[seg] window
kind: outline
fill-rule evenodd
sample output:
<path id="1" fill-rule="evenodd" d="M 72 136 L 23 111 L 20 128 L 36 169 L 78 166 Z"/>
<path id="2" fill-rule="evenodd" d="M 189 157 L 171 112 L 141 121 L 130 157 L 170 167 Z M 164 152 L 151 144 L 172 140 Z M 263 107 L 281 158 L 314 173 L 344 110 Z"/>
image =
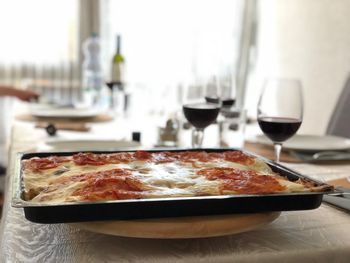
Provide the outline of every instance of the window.
<path id="1" fill-rule="evenodd" d="M 33 0 L 29 1 L 21 0 L 0 0 L 0 30 L 2 34 L 0 54 L 0 61 L 17 64 L 22 63 L 31 64 L 29 63 L 44 64 L 59 64 L 62 59 L 66 59 L 69 61 L 77 61 L 76 49 L 77 33 L 77 2 L 69 0 L 57 0 L 53 1 L 39 0 Z"/>
<path id="2" fill-rule="evenodd" d="M 117 34 L 122 35 L 122 52 L 126 59 L 127 82 L 131 85 L 153 90 L 152 96 L 157 92 L 161 96 L 171 93 L 169 89 L 173 89 L 180 85 L 186 85 L 199 84 L 203 86 L 214 79 L 230 79 L 233 83 L 237 72 L 243 16 L 244 1 L 220 0 L 199 1 L 177 0 L 167 1 L 157 0 L 139 1 L 117 0 L 104 0 L 102 10 L 106 11 L 103 16 L 102 31 L 103 42 L 105 46 L 105 61 L 109 61 L 115 51 L 115 39 Z M 106 68 L 106 75 L 109 75 L 109 63 Z"/>
<path id="3" fill-rule="evenodd" d="M 45 93 L 44 87 L 48 86 L 56 88 L 70 85 L 79 78 L 79 63 L 78 58 L 79 54 L 78 33 L 79 28 L 78 5 L 78 1 L 66 0 L 54 0 L 50 1 L 42 0 L 33 0 L 29 1 L 21 0 L 0 0 L 0 31 L 2 35 L 0 46 L 0 83 L 12 85 L 21 85 L 23 80 L 28 79 L 32 80 L 33 88 L 40 89 L 38 90 Z"/>
<path id="4" fill-rule="evenodd" d="M 112 55 L 115 50 L 115 34 L 122 34 L 122 51 L 126 59 L 127 78 L 129 86 L 141 87 L 155 94 L 170 94 L 168 90 L 174 91 L 179 85 L 199 84 L 203 87 L 215 77 L 218 81 L 225 79 L 234 84 L 239 73 L 244 13 L 246 0 L 209 0 L 205 1 L 195 0 L 143 0 L 47 0 L 0 0 L 0 28 L 2 35 L 0 46 L 0 83 L 16 85 L 26 79 L 31 81 L 33 87 L 45 95 L 56 94 L 60 100 L 63 95 L 71 99 L 71 94 L 66 94 L 63 90 L 80 90 L 81 62 L 81 43 L 94 31 L 100 34 L 102 41 L 104 75 L 108 80 Z"/>

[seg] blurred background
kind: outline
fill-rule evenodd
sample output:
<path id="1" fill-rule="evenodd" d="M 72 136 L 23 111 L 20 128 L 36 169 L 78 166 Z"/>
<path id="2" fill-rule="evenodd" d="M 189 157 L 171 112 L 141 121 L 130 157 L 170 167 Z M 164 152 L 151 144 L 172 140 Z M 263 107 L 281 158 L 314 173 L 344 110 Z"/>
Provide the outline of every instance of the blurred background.
<path id="1" fill-rule="evenodd" d="M 32 89 L 40 93 L 43 101 L 74 104 L 83 98 L 84 44 L 92 36 L 97 36 L 99 41 L 101 76 L 104 83 L 111 80 L 112 61 L 116 51 L 116 35 L 120 36 L 119 48 L 124 60 L 123 76 L 126 88 L 131 95 L 130 112 L 137 114 L 170 114 L 178 109 L 186 96 L 201 96 L 219 87 L 234 97 L 239 108 L 246 108 L 250 117 L 255 118 L 258 95 L 265 78 L 283 77 L 300 79 L 303 85 L 305 103 L 304 120 L 299 133 L 312 134 L 324 134 L 332 112 L 348 76 L 350 64 L 350 33 L 349 20 L 350 0 L 283 0 L 205 0 L 173 0 L 169 1 L 151 0 L 0 0 L 0 84 Z M 2 110 L 3 118 L 10 118 L 11 112 Z M 7 104 L 2 97 L 2 105 Z"/>

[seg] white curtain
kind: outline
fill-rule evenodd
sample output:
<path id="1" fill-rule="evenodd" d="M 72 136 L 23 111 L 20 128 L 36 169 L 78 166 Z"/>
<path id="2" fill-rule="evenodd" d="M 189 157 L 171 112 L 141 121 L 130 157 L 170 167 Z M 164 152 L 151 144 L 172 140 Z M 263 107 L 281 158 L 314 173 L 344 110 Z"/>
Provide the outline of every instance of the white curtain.
<path id="1" fill-rule="evenodd" d="M 59 100 L 72 98 L 73 90 L 79 86 L 80 71 L 79 58 L 79 18 L 78 14 L 79 4 L 78 0 L 0 0 L 0 30 L 1 34 L 0 47 L 0 85 L 10 85 L 20 88 L 28 87 L 37 91 L 48 100 Z M 0 97 L 0 165 L 6 166 L 7 158 L 7 144 L 10 133 L 14 98 Z"/>
<path id="2" fill-rule="evenodd" d="M 142 94 L 141 99 L 148 102 L 150 111 L 158 106 L 162 108 L 179 102 L 179 90 L 191 86 L 200 87 L 196 95 L 204 95 L 207 86 L 213 82 L 219 86 L 228 82 L 232 89 L 231 96 L 235 96 L 235 90 L 238 79 L 241 60 L 242 41 L 243 31 L 245 27 L 245 13 L 246 1 L 240 0 L 208 0 L 204 1 L 196 0 L 149 0 L 145 1 L 129 0 L 101 0 L 101 33 L 103 46 L 106 78 L 110 75 L 111 59 L 115 50 L 115 43 L 116 35 L 120 34 L 122 38 L 122 45 L 121 49 L 126 61 L 126 79 L 130 90 Z"/>
<path id="3" fill-rule="evenodd" d="M 69 97 L 72 94 L 66 94 L 78 85 L 78 81 L 80 77 L 79 68 L 79 18 L 78 14 L 79 2 L 76 0 L 52 0 L 48 1 L 44 0 L 0 0 L 0 30 L 1 34 L 0 51 L 0 84 L 19 86 L 27 85 L 45 95 L 54 95 L 60 97 L 65 96 Z"/>
<path id="4" fill-rule="evenodd" d="M 72 90 L 80 89 L 81 66 L 82 60 L 81 43 L 93 32 L 98 32 L 102 38 L 103 63 L 105 78 L 109 78 L 111 58 L 115 49 L 115 34 L 122 34 L 122 51 L 126 59 L 127 79 L 130 85 L 147 89 L 156 94 L 170 94 L 177 86 L 199 85 L 203 87 L 214 80 L 218 82 L 230 81 L 233 89 L 237 83 L 242 63 L 242 42 L 243 32 L 246 26 L 244 14 L 247 3 L 255 0 L 232 0 L 121 0 L 0 0 L 0 31 L 2 35 L 0 46 L 0 84 L 22 85 L 24 79 L 45 96 L 54 96 L 53 99 L 72 98 Z"/>

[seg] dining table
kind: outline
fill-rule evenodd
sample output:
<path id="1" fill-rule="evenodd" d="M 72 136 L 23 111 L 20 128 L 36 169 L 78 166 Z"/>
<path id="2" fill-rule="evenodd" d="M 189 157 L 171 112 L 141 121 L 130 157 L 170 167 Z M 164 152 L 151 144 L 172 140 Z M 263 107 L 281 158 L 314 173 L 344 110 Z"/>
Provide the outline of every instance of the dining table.
<path id="1" fill-rule="evenodd" d="M 85 230 L 73 224 L 60 223 L 56 224 L 42 224 L 31 222 L 25 218 L 23 208 L 11 207 L 12 183 L 15 173 L 16 157 L 19 152 L 29 152 L 34 151 L 37 144 L 48 136 L 43 130 L 30 123 L 16 122 L 13 126 L 9 147 L 9 165 L 6 177 L 4 200 L 0 229 L 0 262 L 138 262 L 261 262 L 350 262 L 350 213 L 323 202 L 318 209 L 298 211 L 284 211 L 272 222 L 251 230 L 228 235 L 222 235 L 213 237 L 195 238 L 138 238 L 104 234 Z M 319 181 L 324 181 L 346 177 L 350 172 L 350 162 L 315 164 L 299 162 L 284 162 L 283 165 Z M 75 131 L 76 137 L 80 137 L 79 133 Z"/>

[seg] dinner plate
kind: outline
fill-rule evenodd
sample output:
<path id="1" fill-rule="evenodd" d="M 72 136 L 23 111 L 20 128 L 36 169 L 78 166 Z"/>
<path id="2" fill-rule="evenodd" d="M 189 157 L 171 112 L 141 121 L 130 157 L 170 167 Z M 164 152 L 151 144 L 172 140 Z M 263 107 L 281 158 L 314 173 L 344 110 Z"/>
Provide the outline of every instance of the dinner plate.
<path id="1" fill-rule="evenodd" d="M 57 107 L 50 105 L 31 105 L 30 109 L 29 109 L 31 114 L 35 117 L 50 118 L 90 118 L 95 117 L 100 114 L 101 114 L 101 110 L 99 109 L 89 108 L 85 108 L 63 107 Z"/>
<path id="2" fill-rule="evenodd" d="M 350 139 L 345 138 L 336 136 L 327 135 L 323 136 L 313 135 L 295 135 L 290 139 L 283 143 L 283 148 L 288 150 L 318 152 L 316 151 L 345 150 L 350 149 Z M 264 135 L 258 135 L 256 138 L 256 142 L 268 145 L 272 145 L 272 142 Z"/>
<path id="3" fill-rule="evenodd" d="M 107 151 L 119 149 L 124 148 L 131 148 L 135 149 L 135 148 L 140 146 L 139 142 L 123 140 L 56 140 L 52 141 L 48 141 L 38 147 L 40 151 L 41 150 L 54 151 Z"/>
<path id="4" fill-rule="evenodd" d="M 270 223 L 276 219 L 280 214 L 280 212 L 272 212 L 268 213 L 243 214 L 225 215 L 206 216 L 186 217 L 177 217 L 171 218 L 149 219 L 125 220 L 72 223 L 71 225 L 88 231 L 111 235 L 128 237 L 147 238 L 177 239 L 182 238 L 201 238 L 237 234 L 255 229 Z"/>

